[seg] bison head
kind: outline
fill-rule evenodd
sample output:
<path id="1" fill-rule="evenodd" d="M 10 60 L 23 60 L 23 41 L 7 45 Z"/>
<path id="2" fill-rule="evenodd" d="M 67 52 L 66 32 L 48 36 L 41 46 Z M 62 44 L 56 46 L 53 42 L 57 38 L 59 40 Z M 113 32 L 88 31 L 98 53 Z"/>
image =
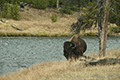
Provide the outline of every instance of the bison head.
<path id="1" fill-rule="evenodd" d="M 73 54 L 74 56 L 74 51 L 76 47 L 76 46 L 77 45 L 72 42 L 66 41 L 68 42 L 65 42 L 63 47 L 64 49 L 64 55 L 67 59 L 72 58 Z"/>

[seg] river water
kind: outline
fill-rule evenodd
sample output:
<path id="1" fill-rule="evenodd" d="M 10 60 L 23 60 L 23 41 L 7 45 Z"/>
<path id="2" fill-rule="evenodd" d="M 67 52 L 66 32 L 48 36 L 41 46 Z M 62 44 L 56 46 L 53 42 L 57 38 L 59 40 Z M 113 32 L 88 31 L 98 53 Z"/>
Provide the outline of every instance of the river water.
<path id="1" fill-rule="evenodd" d="M 49 61 L 57 61 L 66 60 L 64 56 L 63 55 L 63 44 L 64 42 L 69 40 L 70 38 L 63 37 L 61 38 L 57 38 L 39 37 L 0 37 L 0 76 L 5 74 L 10 73 L 17 71 L 21 70 L 20 69 L 29 67 L 38 63 Z M 97 52 L 98 52 L 99 48 L 98 38 L 82 38 L 86 41 L 87 45 L 87 51 L 85 52 L 86 56 L 87 54 L 91 54 Z M 120 38 L 108 38 L 107 43 L 107 50 L 111 48 L 117 49 L 115 48 L 120 48 Z"/>

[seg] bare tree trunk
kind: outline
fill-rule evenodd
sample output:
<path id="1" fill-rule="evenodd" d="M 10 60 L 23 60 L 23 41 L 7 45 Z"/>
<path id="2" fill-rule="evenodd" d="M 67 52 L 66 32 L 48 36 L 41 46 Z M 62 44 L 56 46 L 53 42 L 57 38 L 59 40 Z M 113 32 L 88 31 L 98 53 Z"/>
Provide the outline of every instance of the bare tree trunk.
<path id="1" fill-rule="evenodd" d="M 107 28 L 108 23 L 109 9 L 110 0 L 105 0 L 107 1 L 103 0 L 97 0 L 97 4 L 96 5 L 98 8 L 98 15 L 97 13 L 98 21 L 98 26 L 99 40 L 99 57 L 105 56 L 106 45 L 107 41 L 107 32 L 108 26 Z M 105 11 L 104 12 L 106 13 L 102 13 L 103 9 L 104 9 L 103 6 L 107 6 L 105 7 Z M 103 22 L 103 23 L 102 24 L 102 22 Z"/>
<path id="2" fill-rule="evenodd" d="M 103 16 L 102 9 L 103 11 L 102 6 L 104 5 L 104 1 L 102 0 L 97 0 L 97 4 L 96 5 L 98 9 L 98 14 L 97 15 L 98 21 L 97 19 L 98 26 L 98 30 L 99 42 L 99 56 L 103 55 L 101 53 L 101 43 L 102 31 L 102 26 Z"/>
<path id="3" fill-rule="evenodd" d="M 109 8 L 110 0 L 106 0 L 106 8 L 104 17 L 103 22 L 102 29 L 101 42 L 101 48 L 100 52 L 102 53 L 99 53 L 103 55 L 101 56 L 105 56 L 106 45 L 107 41 L 107 36 L 108 22 L 109 12 Z"/>
<path id="4" fill-rule="evenodd" d="M 59 0 L 57 0 L 57 4 L 56 7 L 58 11 L 59 8 Z"/>

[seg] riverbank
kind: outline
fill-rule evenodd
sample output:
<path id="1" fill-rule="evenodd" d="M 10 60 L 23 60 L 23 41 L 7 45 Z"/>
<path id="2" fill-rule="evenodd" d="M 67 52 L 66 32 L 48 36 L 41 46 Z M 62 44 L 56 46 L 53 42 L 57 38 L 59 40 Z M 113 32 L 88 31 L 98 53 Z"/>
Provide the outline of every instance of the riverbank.
<path id="1" fill-rule="evenodd" d="M 71 24 L 77 22 L 77 19 L 80 13 L 78 12 L 73 12 L 73 14 L 71 15 L 65 14 L 63 15 L 59 13 L 54 9 L 49 9 L 43 10 L 31 8 L 28 12 L 28 10 L 25 10 L 20 12 L 21 18 L 22 19 L 15 21 L 17 20 L 8 19 L 4 19 L 2 18 L 0 22 L 0 36 L 16 36 L 14 37 L 19 36 L 36 36 L 53 37 L 57 37 L 62 36 L 60 37 L 67 36 L 72 36 L 73 34 L 74 33 L 70 31 L 70 28 Z M 89 30 L 84 31 L 86 32 L 82 31 L 81 30 L 80 35 L 84 36 L 85 35 L 87 34 L 88 35 L 92 33 L 92 35 L 96 35 L 94 34 L 97 33 L 97 28 L 92 28 Z M 51 18 L 52 14 L 56 14 L 57 16 L 57 22 L 52 22 L 50 16 Z"/>
<path id="2" fill-rule="evenodd" d="M 49 9 L 43 10 L 31 8 L 29 11 L 25 10 L 20 12 L 21 18 L 20 20 L 16 21 L 17 20 L 7 19 L 2 19 L 0 22 L 0 36 L 16 36 L 14 37 L 19 36 L 42 36 L 47 37 L 45 36 L 49 37 L 64 36 L 69 36 L 73 34 L 70 31 L 70 25 L 77 20 L 77 13 L 73 15 L 68 15 L 66 14 L 62 15 L 59 13 L 57 13 L 57 11 L 53 9 Z M 57 22 L 54 23 L 52 22 L 50 16 L 51 18 L 52 14 L 57 14 Z"/>
<path id="3" fill-rule="evenodd" d="M 76 23 L 77 21 L 77 19 L 81 13 L 82 12 L 73 12 L 73 14 L 72 15 L 64 14 L 63 15 L 58 12 L 57 10 L 53 9 L 48 9 L 48 8 L 45 10 L 31 8 L 29 11 L 25 9 L 25 10 L 20 12 L 21 18 L 22 19 L 15 21 L 17 20 L 8 19 L 4 19 L 2 18 L 0 22 L 0 36 L 9 37 L 9 36 L 12 37 L 28 37 L 26 36 L 31 37 L 66 37 L 74 35 L 72 34 L 74 33 L 70 31 L 70 30 L 72 23 Z M 85 31 L 83 30 L 80 31 L 79 35 L 84 36 L 95 36 L 96 33 L 98 33 L 98 29 L 93 26 L 91 29 L 86 29 Z M 57 22 L 55 22 L 55 23 L 51 21 L 51 18 L 52 14 L 56 14 L 57 16 Z M 111 26 L 115 26 L 113 23 L 112 25 L 108 25 Z"/>
<path id="4" fill-rule="evenodd" d="M 106 65 L 102 66 L 104 65 L 88 66 L 83 66 L 82 62 L 80 63 L 79 61 L 70 63 L 71 62 L 65 61 L 62 61 L 58 62 L 46 62 L 38 64 L 35 65 L 25 69 L 23 69 L 17 72 L 15 72 L 11 74 L 4 75 L 0 77 L 0 80 L 57 80 L 55 79 L 60 80 L 87 80 L 85 79 L 92 80 L 90 79 L 95 80 L 102 80 L 100 79 L 105 80 L 119 80 L 120 76 L 120 64 L 108 65 Z M 119 56 L 120 58 L 120 49 L 115 49 L 117 50 L 111 49 L 106 53 L 106 58 L 112 58 L 110 57 L 115 58 Z M 93 57 L 97 57 L 95 58 L 99 59 L 97 55 L 93 55 Z"/>

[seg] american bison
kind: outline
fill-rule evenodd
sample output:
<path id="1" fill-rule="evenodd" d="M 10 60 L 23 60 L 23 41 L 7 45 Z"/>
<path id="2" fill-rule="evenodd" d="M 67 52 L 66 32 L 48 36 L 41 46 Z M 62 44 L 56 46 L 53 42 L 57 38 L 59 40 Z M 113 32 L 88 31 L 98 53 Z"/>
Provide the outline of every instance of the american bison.
<path id="1" fill-rule="evenodd" d="M 86 42 L 77 35 L 75 35 L 71 37 L 70 41 L 68 41 L 64 42 L 64 47 L 63 45 L 64 51 L 64 55 L 67 59 L 67 60 L 71 59 L 75 59 L 75 60 L 80 58 L 80 57 L 84 55 L 82 54 L 86 51 L 87 47 Z"/>

